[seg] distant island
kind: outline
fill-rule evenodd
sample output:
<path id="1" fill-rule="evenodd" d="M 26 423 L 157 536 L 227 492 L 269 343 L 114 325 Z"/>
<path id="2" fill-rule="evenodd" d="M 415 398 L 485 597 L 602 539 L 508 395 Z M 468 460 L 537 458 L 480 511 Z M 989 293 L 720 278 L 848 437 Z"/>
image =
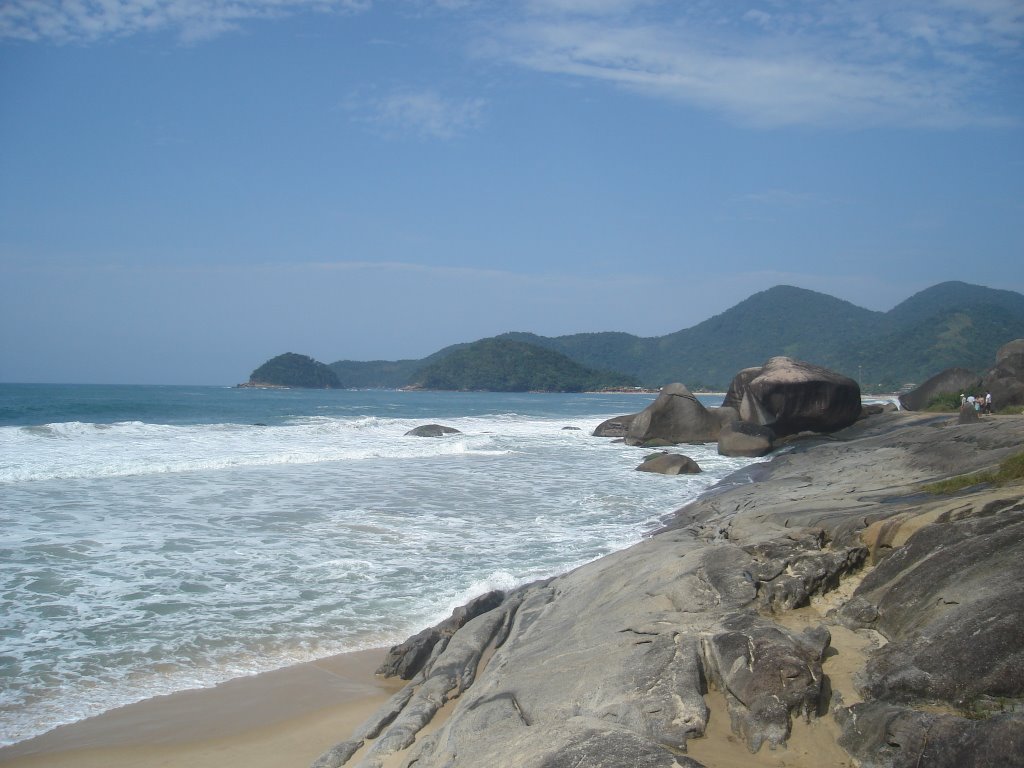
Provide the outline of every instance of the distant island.
<path id="1" fill-rule="evenodd" d="M 1001 344 L 1024 336 L 1024 294 L 953 281 L 935 285 L 907 299 L 887 312 L 876 312 L 816 291 L 781 285 L 757 293 L 724 312 L 690 328 L 660 337 L 645 338 L 619 332 L 583 333 L 552 338 L 520 331 L 447 347 L 423 359 L 391 361 L 338 361 L 328 364 L 292 352 L 279 355 L 254 370 L 247 385 L 330 388 L 413 388 L 453 390 L 574 392 L 600 389 L 659 388 L 669 382 L 680 381 L 693 391 L 724 391 L 736 372 L 779 354 L 810 361 L 854 378 L 866 392 L 906 390 L 944 369 L 957 366 L 979 371 L 989 366 Z"/>
<path id="2" fill-rule="evenodd" d="M 248 382 L 239 386 L 247 387 L 280 388 L 305 388 L 334 389 L 342 387 L 334 371 L 328 366 L 308 356 L 289 352 L 277 356 L 266 362 L 253 371 Z"/>

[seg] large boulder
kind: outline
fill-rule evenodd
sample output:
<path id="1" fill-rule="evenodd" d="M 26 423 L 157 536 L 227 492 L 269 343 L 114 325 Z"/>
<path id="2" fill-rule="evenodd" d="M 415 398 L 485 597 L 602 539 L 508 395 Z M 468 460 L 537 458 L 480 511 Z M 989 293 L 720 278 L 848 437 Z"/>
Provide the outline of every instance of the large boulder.
<path id="1" fill-rule="evenodd" d="M 706 409 L 683 384 L 673 383 L 663 388 L 655 401 L 632 419 L 626 434 L 625 442 L 630 445 L 650 444 L 651 440 L 660 439 L 672 444 L 685 443 L 700 443 L 717 440 L 721 427 L 721 422 L 718 416 Z"/>
<path id="2" fill-rule="evenodd" d="M 993 408 L 997 409 L 1009 406 L 1024 405 L 1024 338 L 1009 342 L 999 349 L 997 353 L 995 367 L 989 370 L 984 377 L 981 389 L 973 394 L 991 393 L 993 397 Z"/>
<path id="3" fill-rule="evenodd" d="M 947 394 L 972 393 L 979 387 L 979 376 L 972 371 L 962 368 L 950 368 L 937 374 L 909 392 L 900 395 L 899 399 L 901 407 L 906 410 L 922 410 L 933 400 L 940 395 Z"/>
<path id="4" fill-rule="evenodd" d="M 739 415 L 742 420 L 771 428 L 777 437 L 808 431 L 828 433 L 852 425 L 860 415 L 861 406 L 859 385 L 852 379 L 822 367 L 783 356 L 769 358 L 756 374 L 750 369 L 741 372 L 730 386 L 731 402 L 739 401 Z"/>
<path id="5" fill-rule="evenodd" d="M 691 474 L 697 474 L 702 471 L 698 464 L 690 457 L 674 453 L 662 453 L 648 458 L 635 469 L 639 471 L 658 473 L 668 475 Z"/>
<path id="6" fill-rule="evenodd" d="M 770 428 L 736 419 L 729 422 L 723 426 L 718 439 L 718 453 L 723 456 L 738 457 L 758 457 L 763 456 L 771 452 L 774 446 L 774 434 Z"/>

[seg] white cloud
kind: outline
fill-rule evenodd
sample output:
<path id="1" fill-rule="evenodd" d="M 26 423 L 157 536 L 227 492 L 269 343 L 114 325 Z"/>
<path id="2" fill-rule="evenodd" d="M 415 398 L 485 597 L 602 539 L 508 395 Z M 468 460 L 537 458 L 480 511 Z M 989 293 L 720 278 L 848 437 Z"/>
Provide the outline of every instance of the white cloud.
<path id="1" fill-rule="evenodd" d="M 443 96 L 433 89 L 419 90 L 401 90 L 382 95 L 350 100 L 347 106 L 360 120 L 378 127 L 387 135 L 399 135 L 412 134 L 433 139 L 452 139 L 476 128 L 481 122 L 486 101 L 479 98 L 460 98 Z"/>
<path id="2" fill-rule="evenodd" d="M 302 10 L 348 12 L 365 11 L 370 5 L 370 0 L 6 0 L 0 6 L 0 38 L 58 42 L 90 42 L 109 37 L 123 36 L 166 29 L 176 30 L 184 40 L 191 41 L 212 38 L 248 20 L 275 17 Z"/>
<path id="3" fill-rule="evenodd" d="M 687 5 L 564 0 L 556 5 L 563 13 L 546 10 L 494 28 L 493 37 L 479 50 L 521 66 L 549 73 L 616 84 L 657 98 L 669 99 L 724 113 L 743 122 L 769 126 L 804 124 L 843 126 L 886 124 L 948 126 L 1006 122 L 999 103 L 984 103 L 992 80 L 1021 72 L 1021 49 L 1024 38 L 1024 4 L 1010 0 L 962 0 L 887 2 L 760 2 L 737 8 L 731 5 L 696 3 Z M 610 6 L 624 12 L 612 17 L 606 12 Z"/>

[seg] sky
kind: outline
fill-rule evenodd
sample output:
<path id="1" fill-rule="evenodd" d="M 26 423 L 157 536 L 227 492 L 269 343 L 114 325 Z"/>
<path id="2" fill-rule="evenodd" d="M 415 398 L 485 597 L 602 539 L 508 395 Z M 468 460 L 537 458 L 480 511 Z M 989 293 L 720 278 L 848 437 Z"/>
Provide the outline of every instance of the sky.
<path id="1" fill-rule="evenodd" d="M 958 280 L 1024 292 L 1024 0 L 992 0 L 5 0 L 0 6 L 0 382 L 235 384 L 273 355 L 295 351 L 323 361 L 421 358 L 445 346 L 515 330 L 547 336 L 610 330 L 655 337 L 694 325 L 775 284 L 800 285 L 882 312 L 938 281 Z"/>

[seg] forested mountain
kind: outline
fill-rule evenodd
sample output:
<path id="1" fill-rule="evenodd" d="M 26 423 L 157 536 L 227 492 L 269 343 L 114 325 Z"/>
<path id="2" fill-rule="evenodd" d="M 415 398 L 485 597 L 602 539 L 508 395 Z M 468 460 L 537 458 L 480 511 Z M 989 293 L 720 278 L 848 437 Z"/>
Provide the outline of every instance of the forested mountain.
<path id="1" fill-rule="evenodd" d="M 752 296 L 728 310 L 693 327 L 660 337 L 644 338 L 618 333 L 600 333 L 548 338 L 527 334 L 505 334 L 506 337 L 541 345 L 564 353 L 586 365 L 621 370 L 636 376 L 647 386 L 658 386 L 678 380 L 693 388 L 724 388 L 738 370 L 760 364 L 772 355 L 786 355 L 840 370 L 844 353 L 850 344 L 865 341 L 880 330 L 883 315 L 821 293 L 789 286 L 777 286 Z"/>
<path id="2" fill-rule="evenodd" d="M 646 387 L 680 380 L 692 389 L 723 389 L 739 369 L 761 364 L 772 355 L 785 355 L 819 364 L 858 379 L 867 390 L 894 390 L 909 382 L 921 382 L 945 368 L 959 366 L 981 370 L 993 364 L 996 349 L 1009 340 L 1024 337 L 1024 297 L 1019 293 L 948 281 L 917 293 L 888 312 L 874 312 L 824 294 L 790 286 L 778 286 L 762 291 L 696 326 L 661 337 L 644 338 L 618 333 L 581 334 L 551 338 L 519 333 L 504 336 L 561 351 L 585 365 L 613 368 L 637 376 Z"/>
<path id="3" fill-rule="evenodd" d="M 790 286 L 777 286 L 755 294 L 726 311 L 695 326 L 660 337 L 641 337 L 619 332 L 586 333 L 552 337 L 520 332 L 503 334 L 496 339 L 523 343 L 557 352 L 590 369 L 621 372 L 647 387 L 659 387 L 676 380 L 693 389 L 724 389 L 738 370 L 762 364 L 769 356 L 786 355 L 819 364 L 858 379 L 867 391 L 891 391 L 911 382 L 919 383 L 947 367 L 960 366 L 980 371 L 992 365 L 997 347 L 1015 338 L 1024 338 L 1024 295 L 960 282 L 946 282 L 921 291 L 887 312 L 874 312 L 825 294 Z M 469 345 L 461 344 L 445 348 L 422 360 L 362 362 L 339 361 L 330 365 L 342 387 L 399 387 L 423 382 L 423 371 Z M 508 386 L 492 379 L 487 389 Z"/>
<path id="4" fill-rule="evenodd" d="M 637 385 L 637 380 L 625 374 L 614 372 L 603 372 L 586 367 L 560 353 L 534 345 L 502 338 L 491 338 L 464 345 L 439 359 L 419 369 L 412 377 L 411 385 L 427 389 L 523 392 L 527 391 L 576 392 L 613 387 L 631 387 Z"/>

